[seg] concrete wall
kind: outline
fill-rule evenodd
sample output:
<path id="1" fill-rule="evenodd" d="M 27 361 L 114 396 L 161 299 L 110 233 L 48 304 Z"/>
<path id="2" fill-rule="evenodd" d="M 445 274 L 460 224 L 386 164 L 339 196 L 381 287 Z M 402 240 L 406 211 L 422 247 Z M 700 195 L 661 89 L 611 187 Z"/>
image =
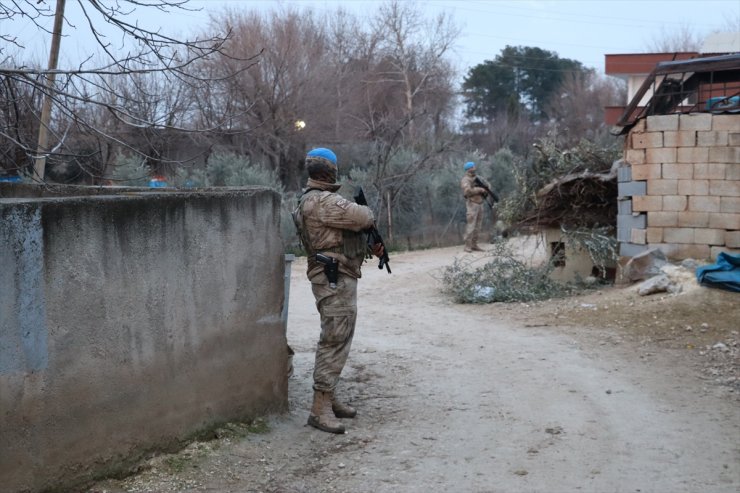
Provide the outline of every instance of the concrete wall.
<path id="1" fill-rule="evenodd" d="M 279 229 L 279 194 L 264 188 L 197 193 L 151 193 L 24 199 L 0 198 L 0 462 L 0 488 L 4 493 L 41 490 L 72 485 L 129 464 L 148 450 L 169 448 L 196 432 L 226 421 L 248 418 L 287 408 L 287 345 L 282 316 L 284 293 L 284 254 Z"/>
<path id="2" fill-rule="evenodd" d="M 649 247 L 658 247 L 670 258 L 714 259 L 720 251 L 740 253 L 740 114 L 722 114 L 697 113 L 652 116 L 640 121 L 626 137 L 624 160 L 629 168 L 629 173 L 620 173 L 619 193 L 620 197 L 620 214 L 618 218 L 618 238 L 620 242 L 620 255 L 630 257 Z"/>
<path id="3" fill-rule="evenodd" d="M 551 279 L 563 282 L 571 282 L 579 279 L 583 280 L 592 275 L 595 266 L 587 251 L 579 246 L 568 242 L 559 228 L 549 228 L 544 231 L 545 242 L 549 250 L 551 260 L 555 243 L 563 246 L 562 252 L 564 265 L 555 266 L 550 274 Z"/>

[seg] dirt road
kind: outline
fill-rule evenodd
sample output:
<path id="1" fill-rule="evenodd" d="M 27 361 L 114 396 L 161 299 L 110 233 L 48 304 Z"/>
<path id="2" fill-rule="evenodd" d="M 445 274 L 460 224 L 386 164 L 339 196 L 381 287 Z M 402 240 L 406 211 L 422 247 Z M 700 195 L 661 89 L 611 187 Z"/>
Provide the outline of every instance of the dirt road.
<path id="1" fill-rule="evenodd" d="M 334 436 L 305 426 L 311 395 L 311 375 L 318 322 L 302 258 L 292 265 L 288 337 L 295 352 L 295 372 L 290 381 L 290 413 L 269 419 L 265 433 L 226 432 L 221 440 L 194 444 L 179 454 L 156 459 L 140 474 L 127 480 L 103 482 L 90 492 L 269 492 L 292 493 L 344 492 L 359 493 L 408 492 L 578 492 L 734 493 L 740 490 L 740 407 L 736 391 L 703 379 L 683 353 L 669 348 L 649 351 L 601 325 L 597 312 L 583 327 L 560 327 L 557 317 L 547 318 L 552 305 L 537 306 L 530 319 L 527 305 L 455 305 L 438 292 L 437 271 L 463 252 L 459 247 L 393 255 L 391 276 L 367 263 L 360 285 L 359 321 L 353 348 L 339 393 L 358 407 L 358 418 L 346 421 L 348 433 Z"/>

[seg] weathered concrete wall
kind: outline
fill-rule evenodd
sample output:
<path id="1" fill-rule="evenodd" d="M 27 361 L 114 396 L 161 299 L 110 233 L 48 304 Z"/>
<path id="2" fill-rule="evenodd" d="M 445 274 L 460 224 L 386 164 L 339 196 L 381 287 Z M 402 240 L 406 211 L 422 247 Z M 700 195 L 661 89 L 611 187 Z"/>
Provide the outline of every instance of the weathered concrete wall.
<path id="1" fill-rule="evenodd" d="M 618 231 L 621 255 L 630 257 L 649 247 L 658 247 L 669 257 L 676 259 L 691 258 L 702 259 L 715 258 L 720 251 L 740 253 L 740 114 L 723 114 L 698 113 L 649 116 L 641 121 L 631 130 L 626 139 L 624 159 L 629 166 L 626 173 L 620 173 Z"/>
<path id="2" fill-rule="evenodd" d="M 562 251 L 557 253 L 562 256 L 550 273 L 550 277 L 555 280 L 562 282 L 571 282 L 579 279 L 583 280 L 592 275 L 594 270 L 599 268 L 594 263 L 586 250 L 577 245 L 573 245 L 567 241 L 560 229 L 556 228 L 547 228 L 544 232 L 545 245 L 549 248 L 550 260 L 553 260 L 555 245 L 562 245 Z"/>
<path id="3" fill-rule="evenodd" d="M 135 193 L 62 198 L 0 199 L 0 489 L 4 492 L 36 491 L 80 481 L 139 457 L 144 451 L 169 447 L 198 431 L 221 422 L 250 417 L 287 408 L 287 358 L 285 328 L 281 319 L 284 295 L 284 255 L 279 229 L 279 195 L 267 188 L 198 193 Z"/>

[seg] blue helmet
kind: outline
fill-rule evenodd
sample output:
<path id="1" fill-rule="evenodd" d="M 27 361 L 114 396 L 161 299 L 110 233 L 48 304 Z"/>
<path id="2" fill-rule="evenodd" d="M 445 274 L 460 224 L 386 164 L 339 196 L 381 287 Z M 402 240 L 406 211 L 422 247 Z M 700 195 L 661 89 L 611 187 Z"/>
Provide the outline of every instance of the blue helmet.
<path id="1" fill-rule="evenodd" d="M 315 148 L 307 153 L 307 157 L 322 158 L 326 160 L 331 163 L 335 167 L 337 167 L 337 160 L 336 156 L 333 151 L 327 148 Z"/>
<path id="2" fill-rule="evenodd" d="M 467 171 L 475 167 L 475 163 L 471 161 L 472 162 L 469 162 L 465 163 L 464 168 L 465 171 Z"/>

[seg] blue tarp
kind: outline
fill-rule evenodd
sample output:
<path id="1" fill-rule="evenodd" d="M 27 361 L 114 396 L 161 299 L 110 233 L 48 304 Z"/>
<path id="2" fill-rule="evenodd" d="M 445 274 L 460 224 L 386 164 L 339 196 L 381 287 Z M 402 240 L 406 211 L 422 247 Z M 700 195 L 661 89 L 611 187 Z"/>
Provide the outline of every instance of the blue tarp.
<path id="1" fill-rule="evenodd" d="M 736 292 L 740 292 L 740 255 L 734 255 L 724 252 L 719 252 L 716 263 L 697 268 L 696 275 L 698 282 L 703 285 L 727 290 Z"/>

